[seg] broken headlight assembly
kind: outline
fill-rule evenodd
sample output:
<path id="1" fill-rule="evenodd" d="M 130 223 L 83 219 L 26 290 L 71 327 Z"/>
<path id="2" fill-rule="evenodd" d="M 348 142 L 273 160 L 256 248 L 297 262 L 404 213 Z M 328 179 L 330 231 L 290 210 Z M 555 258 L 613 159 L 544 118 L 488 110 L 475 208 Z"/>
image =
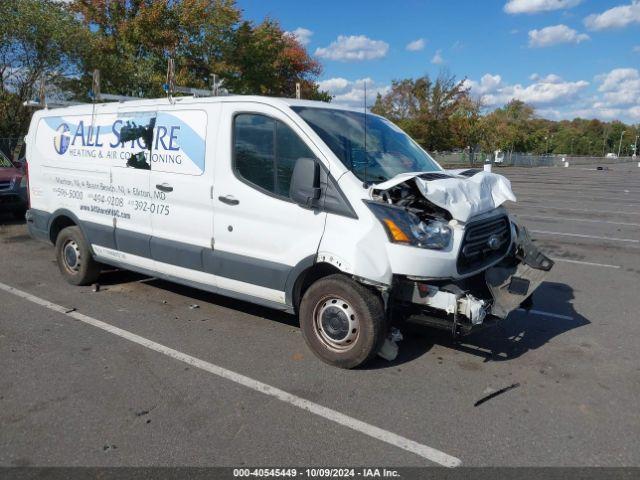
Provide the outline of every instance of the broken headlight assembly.
<path id="1" fill-rule="evenodd" d="M 405 208 L 373 202 L 365 202 L 377 218 L 383 225 L 391 242 L 396 243 L 409 245 L 422 248 L 440 250 L 445 248 L 449 245 L 452 235 L 452 230 L 446 222 L 438 220 L 431 220 L 423 221 L 415 214 Z"/>

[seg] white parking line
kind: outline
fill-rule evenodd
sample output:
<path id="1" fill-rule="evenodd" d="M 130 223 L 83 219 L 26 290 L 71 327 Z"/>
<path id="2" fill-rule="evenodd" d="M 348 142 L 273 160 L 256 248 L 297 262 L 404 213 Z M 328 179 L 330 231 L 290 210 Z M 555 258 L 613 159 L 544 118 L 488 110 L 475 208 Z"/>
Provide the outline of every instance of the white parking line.
<path id="1" fill-rule="evenodd" d="M 613 224 L 614 225 L 629 226 L 640 227 L 639 223 L 620 222 L 603 220 L 593 219 L 585 219 L 569 217 L 565 217 L 559 216 L 560 217 L 521 214 L 516 214 L 516 217 L 521 218 L 542 219 L 546 219 L 559 220 L 580 222 L 593 223 Z"/>
<path id="2" fill-rule="evenodd" d="M 569 320 L 573 320 L 573 317 L 559 314 L 532 309 L 533 310 L 527 310 L 522 308 L 518 308 L 517 311 L 527 312 L 528 313 L 536 315 L 545 316 L 562 319 Z"/>
<path id="3" fill-rule="evenodd" d="M 640 212 L 611 211 L 605 210 L 606 211 L 598 210 L 584 209 L 580 209 L 564 207 L 555 207 L 543 205 L 536 207 L 542 210 L 554 210 L 584 212 L 599 214 L 599 213 L 604 214 L 629 215 L 640 215 Z M 531 208 L 524 205 L 515 204 L 510 207 L 515 210 L 519 206 L 523 208 Z M 536 202 L 519 201 L 520 204 L 525 203 L 538 203 Z"/>
<path id="4" fill-rule="evenodd" d="M 543 230 L 528 230 L 531 232 L 540 234 L 544 234 L 564 236 L 571 236 L 585 238 L 597 239 L 602 240 L 615 241 L 635 243 L 640 243 L 640 240 L 634 239 L 619 238 L 613 237 L 597 236 L 591 235 L 570 233 L 549 231 Z"/>
<path id="5" fill-rule="evenodd" d="M 544 203 L 578 204 L 582 205 L 586 202 L 594 202 L 607 203 L 607 206 L 632 207 L 636 207 L 640 206 L 640 203 L 626 204 L 621 204 L 613 205 L 617 203 L 613 199 L 597 198 L 588 198 L 582 197 L 578 198 L 572 197 L 568 199 L 553 199 L 550 201 L 550 196 L 545 196 L 545 202 L 539 202 L 539 196 L 516 195 L 518 203 L 524 203 L 540 205 L 540 208 L 545 208 Z M 528 198 L 525 200 L 522 198 Z"/>
<path id="6" fill-rule="evenodd" d="M 415 454 L 440 465 L 448 467 L 456 467 L 462 464 L 461 460 L 431 447 L 414 441 L 310 401 L 254 379 L 181 352 L 130 332 L 38 297 L 0 282 L 0 289 L 29 301 L 93 326 L 157 352 L 253 390 L 275 398 L 279 400 L 386 443 Z"/>
<path id="7" fill-rule="evenodd" d="M 598 263 L 567 259 L 555 257 L 550 257 L 553 261 L 558 262 L 572 263 L 576 264 L 600 267 L 619 269 L 622 266 L 616 265 Z"/>

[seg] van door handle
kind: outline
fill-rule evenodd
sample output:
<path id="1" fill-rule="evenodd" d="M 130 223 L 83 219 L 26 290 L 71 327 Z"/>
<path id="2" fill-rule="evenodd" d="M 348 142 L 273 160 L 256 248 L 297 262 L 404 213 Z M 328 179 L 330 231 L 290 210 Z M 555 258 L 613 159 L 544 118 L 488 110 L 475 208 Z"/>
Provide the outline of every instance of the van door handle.
<path id="1" fill-rule="evenodd" d="M 171 192 L 173 191 L 173 187 L 166 183 L 161 183 L 163 184 L 157 184 L 156 187 L 159 190 L 163 192 Z"/>
<path id="2" fill-rule="evenodd" d="M 218 199 L 222 202 L 229 205 L 233 205 L 234 206 L 239 204 L 239 200 L 235 199 L 233 196 L 229 195 L 225 196 L 219 196 Z"/>

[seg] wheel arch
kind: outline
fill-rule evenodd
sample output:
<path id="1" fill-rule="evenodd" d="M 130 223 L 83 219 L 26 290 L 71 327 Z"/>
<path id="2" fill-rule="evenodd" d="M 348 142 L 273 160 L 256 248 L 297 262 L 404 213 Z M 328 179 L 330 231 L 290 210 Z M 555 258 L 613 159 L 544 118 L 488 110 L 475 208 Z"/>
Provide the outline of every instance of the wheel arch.
<path id="1" fill-rule="evenodd" d="M 83 236 L 87 238 L 86 234 L 78 217 L 72 212 L 66 209 L 57 209 L 51 216 L 48 228 L 50 242 L 55 245 L 59 233 L 65 228 L 72 226 L 78 226 L 82 232 Z"/>
<path id="2" fill-rule="evenodd" d="M 287 304 L 291 305 L 294 312 L 298 313 L 300 302 L 307 289 L 316 281 L 327 276 L 338 273 L 344 273 L 336 267 L 326 262 L 317 262 L 315 255 L 304 260 L 295 267 L 294 270 L 287 280 L 286 297 Z"/>

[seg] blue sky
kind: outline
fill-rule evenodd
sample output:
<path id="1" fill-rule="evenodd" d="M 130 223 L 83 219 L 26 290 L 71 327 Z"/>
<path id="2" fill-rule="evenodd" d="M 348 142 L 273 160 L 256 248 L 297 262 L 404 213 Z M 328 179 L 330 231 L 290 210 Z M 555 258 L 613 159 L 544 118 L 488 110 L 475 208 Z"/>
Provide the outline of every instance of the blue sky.
<path id="1" fill-rule="evenodd" d="M 267 16 L 278 19 L 285 30 L 293 32 L 323 64 L 322 85 L 337 97 L 334 101 L 351 105 L 362 105 L 364 78 L 370 92 L 385 91 L 393 79 L 419 76 L 427 73 L 435 77 L 444 68 L 461 79 L 466 78 L 474 94 L 482 98 L 487 108 L 496 108 L 512 98 L 519 98 L 536 106 L 539 114 L 549 118 L 571 118 L 577 116 L 640 122 L 640 0 L 398 0 L 394 1 L 326 0 L 319 2 L 284 0 L 238 0 L 248 19 L 260 21 Z"/>

